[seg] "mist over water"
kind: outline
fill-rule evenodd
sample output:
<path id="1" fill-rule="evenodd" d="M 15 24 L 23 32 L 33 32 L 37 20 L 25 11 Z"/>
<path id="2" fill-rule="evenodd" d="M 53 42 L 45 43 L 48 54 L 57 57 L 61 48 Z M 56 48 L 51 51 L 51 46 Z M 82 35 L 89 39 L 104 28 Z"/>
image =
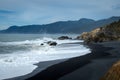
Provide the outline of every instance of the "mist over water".
<path id="1" fill-rule="evenodd" d="M 0 34 L 1 38 L 0 39 L 0 79 L 3 79 L 10 78 L 27 74 L 33 71 L 37 66 L 32 64 L 44 61 L 49 61 L 51 60 L 64 59 L 79 56 L 84 55 L 90 52 L 90 49 L 80 44 L 71 44 L 69 43 L 84 42 L 80 40 L 57 40 L 57 37 L 61 35 L 60 34 L 56 35 L 44 34 L 46 35 L 34 34 Z M 58 43 L 58 45 L 56 46 L 50 46 L 47 44 L 41 45 L 41 43 L 45 43 L 49 41 L 54 41 Z M 76 35 L 71 35 L 71 37 L 75 36 Z"/>

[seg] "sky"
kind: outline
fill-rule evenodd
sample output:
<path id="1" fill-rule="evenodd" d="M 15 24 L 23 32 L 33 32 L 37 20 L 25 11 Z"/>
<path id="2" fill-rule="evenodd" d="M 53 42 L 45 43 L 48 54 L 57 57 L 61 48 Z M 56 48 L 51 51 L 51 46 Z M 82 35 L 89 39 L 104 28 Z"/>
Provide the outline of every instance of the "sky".
<path id="1" fill-rule="evenodd" d="M 96 20 L 112 17 L 110 16 L 120 16 L 120 1 L 118 0 L 0 0 L 0 30 L 8 28 L 9 26 L 16 25 L 20 26 L 24 25 L 41 24 L 45 24 L 52 23 L 58 21 L 76 20 L 79 20 L 81 18 L 88 18 Z"/>

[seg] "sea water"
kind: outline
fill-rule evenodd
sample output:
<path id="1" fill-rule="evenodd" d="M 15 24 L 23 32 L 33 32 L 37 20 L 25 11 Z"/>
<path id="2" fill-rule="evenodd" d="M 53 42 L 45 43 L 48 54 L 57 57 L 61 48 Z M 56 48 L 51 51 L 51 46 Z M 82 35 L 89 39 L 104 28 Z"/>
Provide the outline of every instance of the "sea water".
<path id="1" fill-rule="evenodd" d="M 82 40 L 58 40 L 57 37 L 64 35 L 70 36 L 70 37 L 74 38 L 78 35 L 74 34 L 53 34 L 55 35 L 51 34 L 0 34 L 0 80 L 15 77 L 25 75 L 29 73 L 30 73 L 37 68 L 37 66 L 33 64 L 35 64 L 39 62 L 54 60 L 61 59 L 65 59 L 79 56 L 84 55 L 90 53 L 90 49 L 84 46 L 85 45 L 77 44 L 72 44 L 70 43 L 83 42 Z M 50 46 L 47 44 L 45 44 L 45 43 L 49 41 L 53 41 L 57 42 L 57 46 Z M 41 43 L 44 43 L 44 44 L 45 45 L 41 45 Z"/>

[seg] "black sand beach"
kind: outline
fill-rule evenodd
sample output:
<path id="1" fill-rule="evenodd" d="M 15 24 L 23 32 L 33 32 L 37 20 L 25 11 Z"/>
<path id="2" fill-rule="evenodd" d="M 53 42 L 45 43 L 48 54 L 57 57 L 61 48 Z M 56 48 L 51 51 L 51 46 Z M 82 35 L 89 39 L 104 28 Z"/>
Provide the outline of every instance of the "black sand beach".
<path id="1" fill-rule="evenodd" d="M 67 59 L 63 59 L 61 60 L 57 60 L 49 61 L 41 62 L 34 65 L 38 66 L 33 72 L 26 75 L 21 76 L 8 79 L 4 79 L 7 80 L 24 80 L 30 77 L 34 76 L 38 73 L 50 66 L 64 61 Z"/>
<path id="2" fill-rule="evenodd" d="M 69 59 L 68 60 L 60 61 L 58 60 L 56 64 L 56 61 L 52 61 L 48 62 L 44 62 L 45 65 L 51 64 L 51 63 L 51 62 L 55 65 L 50 66 L 44 70 L 42 70 L 41 72 L 40 67 L 43 66 L 43 63 L 39 63 L 37 64 L 38 66 L 39 67 L 30 74 L 23 76 L 15 78 L 9 79 L 7 80 L 24 80 L 22 79 L 31 80 L 100 80 L 100 79 L 108 70 L 112 65 L 114 63 L 120 59 L 120 50 L 119 52 L 120 46 L 120 42 L 114 41 L 116 42 L 109 42 L 99 43 L 89 44 L 88 47 L 90 47 L 92 51 L 92 52 L 86 55 Z"/>

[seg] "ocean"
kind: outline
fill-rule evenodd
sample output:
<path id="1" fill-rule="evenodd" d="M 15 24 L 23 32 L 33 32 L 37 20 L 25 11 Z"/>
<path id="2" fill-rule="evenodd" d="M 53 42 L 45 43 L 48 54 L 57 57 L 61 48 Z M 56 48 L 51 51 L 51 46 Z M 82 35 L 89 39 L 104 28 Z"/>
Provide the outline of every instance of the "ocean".
<path id="1" fill-rule="evenodd" d="M 66 35 L 71 37 L 74 38 L 79 35 L 73 34 L 0 34 L 0 80 L 15 77 L 25 75 L 30 73 L 37 68 L 37 66 L 33 64 L 35 64 L 39 62 L 48 61 L 52 60 L 65 59 L 79 56 L 84 55 L 90 53 L 90 49 L 84 46 L 85 45 L 77 44 L 72 44 L 70 43 L 83 42 L 82 40 L 58 40 L 57 38 L 63 35 Z M 57 42 L 57 46 L 49 46 L 49 45 L 45 43 L 49 41 L 53 41 Z M 41 43 L 44 43 L 44 45 L 41 45 Z"/>

